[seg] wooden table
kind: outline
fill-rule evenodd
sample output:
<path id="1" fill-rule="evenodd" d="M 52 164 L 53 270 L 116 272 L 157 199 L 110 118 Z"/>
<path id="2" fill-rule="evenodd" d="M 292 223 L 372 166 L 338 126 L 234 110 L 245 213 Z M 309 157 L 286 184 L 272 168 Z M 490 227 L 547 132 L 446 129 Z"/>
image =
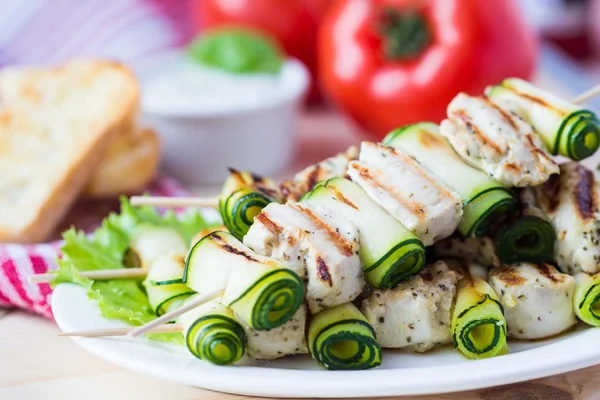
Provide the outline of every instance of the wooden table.
<path id="1" fill-rule="evenodd" d="M 249 398 L 212 392 L 183 385 L 158 380 L 119 368 L 88 353 L 66 338 L 57 337 L 58 328 L 50 321 L 18 311 L 4 311 L 0 310 L 0 400 L 32 400 L 77 399 L 94 400 L 98 399 L 189 400 L 229 400 Z M 424 400 L 468 400 L 472 399 L 487 400 L 600 400 L 600 366 L 522 384 L 471 392 L 432 396 L 401 398 Z M 298 152 L 288 171 L 284 171 L 278 178 L 289 175 L 307 165 L 318 161 L 359 142 L 359 138 L 352 127 L 340 118 L 326 113 L 313 113 L 310 117 L 302 119 L 298 137 Z M 553 86 L 566 97 L 574 94 L 560 86 L 561 80 L 543 73 L 540 80 L 548 86 Z M 202 186 L 194 191 L 207 196 L 218 192 L 218 186 Z"/>

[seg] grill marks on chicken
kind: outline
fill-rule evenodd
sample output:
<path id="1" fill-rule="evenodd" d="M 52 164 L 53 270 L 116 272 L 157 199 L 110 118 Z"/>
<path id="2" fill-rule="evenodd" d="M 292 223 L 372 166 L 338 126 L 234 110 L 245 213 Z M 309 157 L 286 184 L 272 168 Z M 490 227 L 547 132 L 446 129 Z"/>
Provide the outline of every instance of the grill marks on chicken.
<path id="1" fill-rule="evenodd" d="M 303 195 L 314 188 L 316 184 L 322 181 L 336 177 L 346 177 L 348 164 L 352 160 L 358 159 L 358 150 L 356 146 L 352 146 L 344 152 L 336 155 L 316 164 L 310 166 L 295 175 L 293 179 L 286 181 L 281 184 L 281 193 L 284 201 L 299 201 Z"/>
<path id="2" fill-rule="evenodd" d="M 557 234 L 557 240 L 555 250 L 555 259 L 562 271 L 573 275 L 578 272 L 596 273 L 600 271 L 600 214 L 598 174 L 575 162 L 569 162 L 560 166 L 560 175 L 550 180 L 543 185 L 534 189 L 540 206 L 550 220 Z"/>
<path id="3" fill-rule="evenodd" d="M 460 222 L 463 213 L 461 199 L 459 195 L 445 186 L 432 174 L 423 167 L 413 158 L 390 147 L 370 142 L 363 142 L 359 160 L 350 162 L 348 172 L 353 181 L 359 184 L 372 199 L 400 222 L 407 228 L 416 234 L 425 245 L 429 245 L 452 234 Z"/>
<path id="4" fill-rule="evenodd" d="M 271 203 L 261 211 L 244 239 L 244 243 L 259 254 L 277 259 L 307 279 L 307 287 L 306 300 L 311 313 L 315 313 L 323 309 L 352 301 L 362 292 L 364 285 L 363 269 L 358 254 L 358 232 L 353 223 L 346 221 L 336 221 L 324 214 L 315 211 L 302 204 L 296 203 L 279 204 Z"/>
<path id="5" fill-rule="evenodd" d="M 558 166 L 544 148 L 542 142 L 531 126 L 515 114 L 507 111 L 485 98 L 469 96 L 465 94 L 458 94 L 448 107 L 448 118 L 441 123 L 441 133 L 446 136 L 456 151 L 467 163 L 484 171 L 504 185 L 510 187 L 514 186 L 518 187 L 533 186 L 544 183 L 553 174 L 558 173 Z"/>

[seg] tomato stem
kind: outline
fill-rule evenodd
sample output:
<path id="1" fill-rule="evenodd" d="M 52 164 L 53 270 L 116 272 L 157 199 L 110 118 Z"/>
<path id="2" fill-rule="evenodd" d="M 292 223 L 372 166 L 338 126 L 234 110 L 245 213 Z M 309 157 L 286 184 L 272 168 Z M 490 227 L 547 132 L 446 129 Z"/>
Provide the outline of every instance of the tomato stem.
<path id="1" fill-rule="evenodd" d="M 380 31 L 383 36 L 383 49 L 385 57 L 392 60 L 403 60 L 417 58 L 427 47 L 431 41 L 431 32 L 424 16 L 416 10 L 399 11 L 391 8 L 386 8 L 383 13 L 383 17 L 380 26 Z"/>

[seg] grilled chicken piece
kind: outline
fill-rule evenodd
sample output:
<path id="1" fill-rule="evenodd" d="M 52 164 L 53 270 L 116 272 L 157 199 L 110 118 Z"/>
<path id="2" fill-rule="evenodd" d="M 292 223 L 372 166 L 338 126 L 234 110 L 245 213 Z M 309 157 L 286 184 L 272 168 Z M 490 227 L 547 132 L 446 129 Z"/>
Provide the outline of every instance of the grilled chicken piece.
<path id="1" fill-rule="evenodd" d="M 573 275 L 579 272 L 595 273 L 600 272 L 600 190 L 598 182 L 598 174 L 591 171 L 576 162 L 569 162 L 560 166 L 560 176 L 555 176 L 543 185 L 535 189 L 539 206 L 550 219 L 557 236 L 554 258 L 563 272 Z"/>
<path id="2" fill-rule="evenodd" d="M 348 169 L 348 173 L 352 180 L 361 186 L 370 197 L 416 235 L 426 246 L 451 235 L 459 225 L 463 214 L 461 199 L 459 195 L 445 186 L 433 175 L 424 168 L 413 158 L 393 148 L 370 142 L 363 142 L 359 160 L 350 162 Z"/>
<path id="3" fill-rule="evenodd" d="M 550 337 L 560 333 L 574 326 L 577 321 L 573 306 L 573 296 L 575 284 L 575 280 L 572 276 L 561 273 L 553 266 L 545 264 L 537 265 L 526 263 L 521 263 L 513 266 L 505 266 L 491 269 L 489 276 L 489 283 L 494 289 L 504 307 L 508 328 L 508 336 L 517 339 L 538 339 Z"/>
<path id="4" fill-rule="evenodd" d="M 530 125 L 514 114 L 505 111 L 485 97 L 472 97 L 462 93 L 455 97 L 448 107 L 448 118 L 441 123 L 441 133 L 446 136 L 458 154 L 469 164 L 480 169 L 493 177 L 507 187 L 522 187 L 538 185 L 544 183 L 553 174 L 558 173 L 558 167 L 543 146 L 541 141 Z"/>
<path id="5" fill-rule="evenodd" d="M 274 329 L 263 331 L 256 330 L 244 325 L 243 327 L 247 337 L 247 352 L 248 356 L 254 359 L 273 360 L 287 355 L 302 354 L 308 354 L 308 348 L 305 335 L 306 320 L 307 318 L 306 306 L 302 305 L 291 319 L 283 325 Z"/>
<path id="6" fill-rule="evenodd" d="M 352 146 L 345 151 L 334 156 L 326 159 L 321 162 L 310 166 L 295 175 L 294 179 L 283 182 L 280 187 L 284 202 L 289 201 L 299 201 L 304 194 L 313 189 L 316 184 L 321 181 L 336 177 L 346 177 L 349 161 L 358 159 L 358 150 L 356 146 Z"/>
<path id="7" fill-rule="evenodd" d="M 463 277 L 460 273 L 452 269 L 443 261 L 439 261 L 434 264 L 425 267 L 420 274 L 392 289 L 384 290 L 375 290 L 363 301 L 361 310 L 375 330 L 378 343 L 385 348 L 401 348 L 416 352 L 425 352 L 438 345 L 450 343 L 452 338 L 451 327 L 451 312 L 453 307 L 457 282 Z"/>
<path id="8" fill-rule="evenodd" d="M 273 202 L 263 209 L 244 238 L 244 243 L 259 254 L 277 259 L 308 278 L 306 299 L 311 313 L 315 313 L 323 309 L 352 301 L 361 293 L 365 283 L 361 264 L 358 254 L 358 232 L 353 223 L 344 220 L 336 221 L 325 215 L 318 215 L 303 204 L 297 203 L 278 204 Z"/>
<path id="9" fill-rule="evenodd" d="M 493 240 L 488 237 L 474 237 L 464 238 L 460 236 L 453 236 L 433 244 L 434 255 L 439 258 L 455 258 L 463 260 L 468 264 L 473 263 L 479 264 L 486 267 L 496 267 L 501 266 L 501 261 L 495 247 Z"/>

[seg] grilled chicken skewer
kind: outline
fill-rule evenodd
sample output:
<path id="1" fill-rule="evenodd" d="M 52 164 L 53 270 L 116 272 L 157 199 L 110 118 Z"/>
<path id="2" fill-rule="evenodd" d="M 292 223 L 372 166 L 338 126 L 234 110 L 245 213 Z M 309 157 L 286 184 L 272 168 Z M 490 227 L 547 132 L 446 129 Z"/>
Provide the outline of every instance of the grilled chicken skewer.
<path id="1" fill-rule="evenodd" d="M 340 177 L 347 177 L 348 166 L 349 162 L 358 158 L 359 153 L 357 147 L 352 146 L 345 151 L 311 166 L 309 166 L 295 175 L 293 179 L 283 182 L 280 186 L 283 202 L 292 201 L 299 202 L 302 196 L 312 190 L 317 183 L 333 178 Z"/>
<path id="2" fill-rule="evenodd" d="M 569 329 L 575 325 L 577 321 L 573 307 L 573 296 L 575 285 L 575 279 L 571 276 L 560 272 L 552 266 L 547 264 L 538 264 L 521 263 L 511 266 L 490 269 L 489 282 L 504 307 L 509 337 L 517 339 L 541 339 L 556 335 Z"/>
<path id="3" fill-rule="evenodd" d="M 376 288 L 392 288 L 399 282 L 419 272 L 424 265 L 425 257 L 424 247 L 418 238 L 403 225 L 378 205 L 355 183 L 343 178 L 334 178 L 323 183 L 306 195 L 302 202 L 325 219 L 348 220 L 354 224 L 358 230 L 359 236 L 359 255 L 364 269 L 366 281 Z"/>
<path id="4" fill-rule="evenodd" d="M 363 142 L 359 160 L 350 162 L 348 172 L 352 180 L 360 185 L 371 198 L 417 236 L 426 246 L 451 235 L 457 228 L 463 215 L 461 198 L 457 193 L 449 189 L 417 161 L 406 154 L 384 145 L 368 142 Z"/>
<path id="5" fill-rule="evenodd" d="M 515 200 L 511 192 L 499 183 L 484 173 L 466 164 L 455 152 L 446 138 L 441 135 L 438 126 L 432 123 L 420 123 L 399 129 L 391 133 L 384 139 L 383 143 L 412 157 L 431 173 L 438 178 L 440 182 L 458 194 L 462 200 L 463 214 L 458 230 L 464 237 L 473 236 L 484 236 L 492 225 L 496 224 L 498 217 L 503 215 L 514 206 Z"/>
<path id="6" fill-rule="evenodd" d="M 537 199 L 541 208 L 549 218 L 556 232 L 557 238 L 554 258 L 563 272 L 573 275 L 579 272 L 584 272 L 592 274 L 600 272 L 600 189 L 596 173 L 575 162 L 569 162 L 560 166 L 560 175 L 554 177 L 543 185 L 535 188 Z"/>
<path id="7" fill-rule="evenodd" d="M 461 93 L 452 100 L 448 107 L 448 118 L 441 122 L 440 132 L 448 139 L 455 150 L 467 163 L 482 170 L 507 187 L 521 187 L 538 185 L 543 183 L 553 174 L 558 173 L 558 166 L 547 152 L 531 125 L 511 113 L 505 111 L 489 99 L 484 97 L 474 97 Z"/>
<path id="8" fill-rule="evenodd" d="M 433 245 L 433 253 L 436 258 L 444 259 L 449 258 L 463 261 L 467 264 L 477 264 L 489 268 L 494 267 L 498 267 L 502 265 L 502 261 L 499 256 L 493 240 L 488 237 L 473 237 L 465 238 L 459 235 L 458 234 L 438 242 Z"/>
<path id="9" fill-rule="evenodd" d="M 393 289 L 375 290 L 366 297 L 362 302 L 361 310 L 375 331 L 377 339 L 383 348 L 399 348 L 416 352 L 425 352 L 439 345 L 446 344 L 452 342 L 451 321 L 451 311 L 454 306 L 457 282 L 462 278 L 462 274 L 450 268 L 446 262 L 438 261 L 425 267 L 420 274 L 402 283 Z"/>
<path id="10" fill-rule="evenodd" d="M 527 121 L 543 139 L 546 148 L 554 155 L 561 155 L 577 161 L 588 157 L 594 154 L 600 145 L 600 122 L 594 113 L 579 106 L 577 104 L 590 97 L 580 95 L 570 103 L 521 79 L 510 78 L 505 80 L 499 85 L 486 88 L 486 96 L 504 110 L 515 114 Z"/>
<path id="11" fill-rule="evenodd" d="M 307 276 L 307 286 L 306 299 L 311 313 L 352 301 L 362 292 L 365 284 L 362 267 L 359 256 L 359 237 L 357 227 L 350 222 L 316 214 L 311 208 L 303 204 L 289 202 L 285 204 L 272 203 L 263 209 L 244 238 L 244 244 L 263 256 L 275 258 L 302 276 Z"/>

